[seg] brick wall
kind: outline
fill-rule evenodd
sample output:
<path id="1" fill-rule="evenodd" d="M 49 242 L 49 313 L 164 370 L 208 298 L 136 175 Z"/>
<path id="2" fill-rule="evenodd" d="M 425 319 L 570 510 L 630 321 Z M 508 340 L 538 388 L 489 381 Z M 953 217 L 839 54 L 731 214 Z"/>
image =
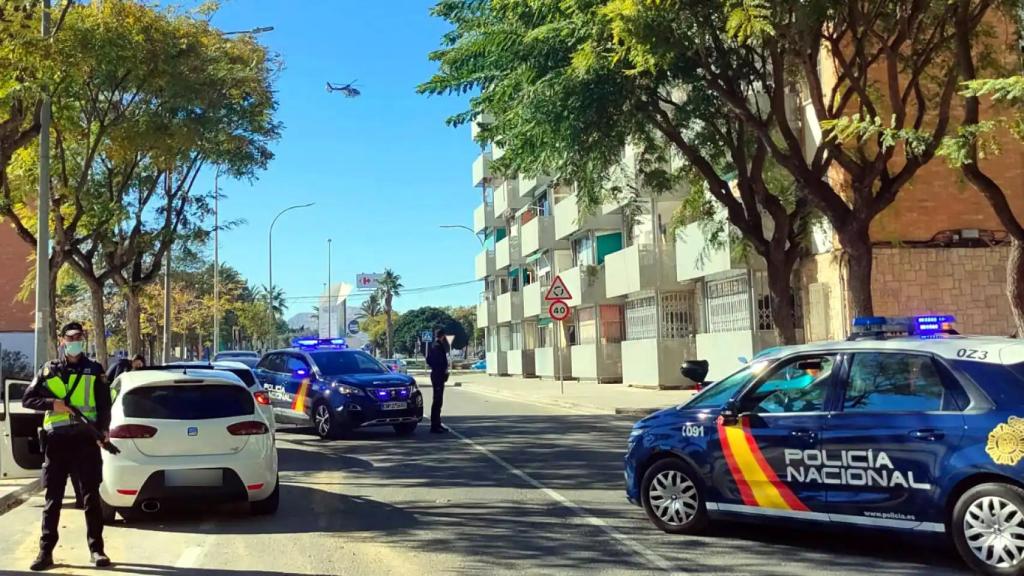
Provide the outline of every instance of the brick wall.
<path id="1" fill-rule="evenodd" d="M 17 302 L 16 297 L 30 266 L 31 249 L 16 233 L 8 223 L 0 221 L 0 332 L 12 332 L 31 331 L 33 327 L 34 300 L 32 296 L 25 302 Z"/>

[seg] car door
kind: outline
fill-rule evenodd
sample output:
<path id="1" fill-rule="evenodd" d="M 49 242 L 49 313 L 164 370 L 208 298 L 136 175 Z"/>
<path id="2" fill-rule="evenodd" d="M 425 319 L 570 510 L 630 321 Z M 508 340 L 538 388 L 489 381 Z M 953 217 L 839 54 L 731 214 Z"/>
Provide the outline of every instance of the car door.
<path id="1" fill-rule="evenodd" d="M 724 500 L 717 506 L 721 511 L 787 517 L 815 517 L 826 520 L 823 508 L 826 502 L 826 490 L 822 484 L 791 475 L 789 464 L 819 450 L 820 434 L 835 394 L 832 373 L 837 361 L 834 354 L 804 354 L 784 359 L 767 370 L 737 399 L 727 405 L 717 426 L 718 447 L 721 451 L 720 457 L 712 460 L 726 461 L 728 474 L 717 473 L 713 476 L 717 492 Z M 713 450 L 716 443 L 708 443 Z"/>
<path id="2" fill-rule="evenodd" d="M 11 379 L 6 380 L 0 379 L 0 451 L 0 478 L 8 479 L 15 478 L 34 478 L 39 476 L 44 461 L 39 445 L 37 431 L 42 424 L 43 413 L 22 408 L 21 399 L 31 382 Z"/>
<path id="3" fill-rule="evenodd" d="M 311 384 L 313 377 L 311 367 L 307 361 L 299 354 L 288 353 L 284 355 L 285 373 L 281 375 L 285 390 L 289 400 L 288 408 L 294 415 L 305 415 L 311 407 L 309 401 Z"/>
<path id="4" fill-rule="evenodd" d="M 256 371 L 257 376 L 264 388 L 270 394 L 272 405 L 276 411 L 288 409 L 290 403 L 285 393 L 285 389 L 281 382 L 281 378 L 283 370 L 283 358 L 281 353 L 272 353 L 264 356 L 257 366 Z"/>
<path id="5" fill-rule="evenodd" d="M 829 474 L 829 510 L 833 520 L 860 524 L 899 528 L 942 531 L 945 512 L 938 499 L 938 471 L 962 439 L 965 424 L 961 404 L 966 395 L 953 373 L 939 360 L 928 354 L 896 351 L 866 351 L 853 352 L 844 371 L 841 400 L 837 404 L 838 410 L 827 423 L 823 435 L 823 475 Z"/>

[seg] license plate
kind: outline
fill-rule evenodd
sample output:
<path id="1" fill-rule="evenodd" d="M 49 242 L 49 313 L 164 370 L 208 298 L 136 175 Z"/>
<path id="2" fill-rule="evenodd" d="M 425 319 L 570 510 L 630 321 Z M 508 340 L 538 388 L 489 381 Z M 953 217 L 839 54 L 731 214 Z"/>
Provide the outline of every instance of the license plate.
<path id="1" fill-rule="evenodd" d="M 382 404 L 382 410 L 399 410 L 407 408 L 407 402 L 388 402 Z"/>
<path id="2" fill-rule="evenodd" d="M 223 485 L 223 471 L 218 469 L 194 469 L 192 470 L 169 470 L 164 472 L 165 485 L 171 487 L 214 487 Z"/>

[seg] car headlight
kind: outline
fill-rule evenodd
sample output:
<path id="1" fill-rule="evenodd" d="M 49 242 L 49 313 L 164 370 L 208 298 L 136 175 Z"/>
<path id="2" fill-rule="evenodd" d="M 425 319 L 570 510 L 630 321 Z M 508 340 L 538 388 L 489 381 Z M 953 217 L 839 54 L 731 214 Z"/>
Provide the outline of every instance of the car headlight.
<path id="1" fill-rule="evenodd" d="M 418 391 L 419 389 L 416 383 L 414 382 L 409 385 L 409 393 L 410 395 Z"/>
<path id="2" fill-rule="evenodd" d="M 340 383 L 335 383 L 334 386 L 335 390 L 342 394 L 349 396 L 365 396 L 365 392 L 361 389 L 356 387 Z"/>
<path id="3" fill-rule="evenodd" d="M 630 442 L 634 441 L 645 432 L 645 428 L 633 428 L 630 433 L 629 440 Z"/>

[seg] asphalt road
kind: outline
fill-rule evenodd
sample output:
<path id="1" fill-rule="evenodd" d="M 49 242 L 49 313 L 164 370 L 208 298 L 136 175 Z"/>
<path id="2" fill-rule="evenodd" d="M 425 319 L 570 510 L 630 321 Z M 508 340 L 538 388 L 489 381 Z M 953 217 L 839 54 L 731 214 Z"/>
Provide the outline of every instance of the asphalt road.
<path id="1" fill-rule="evenodd" d="M 794 530 L 758 524 L 721 524 L 703 537 L 670 536 L 652 529 L 639 509 L 625 502 L 622 487 L 622 458 L 631 418 L 586 414 L 516 402 L 454 388 L 447 391 L 446 421 L 455 433 L 443 436 L 427 434 L 425 425 L 413 438 L 397 439 L 388 428 L 363 433 L 349 441 L 323 442 L 303 428 L 278 431 L 282 489 L 281 511 L 273 517 L 249 517 L 244 508 L 201 511 L 163 511 L 144 522 L 120 523 L 106 529 L 107 551 L 117 565 L 106 571 L 120 574 L 222 576 L 437 574 L 596 574 L 607 575 L 685 573 L 704 574 L 943 574 L 962 573 L 964 567 L 941 539 L 930 540 L 852 531 Z M 0 517 L 0 574 L 24 574 L 36 551 L 42 499 L 38 497 Z M 65 507 L 55 574 L 104 574 L 88 568 L 82 513 Z"/>

